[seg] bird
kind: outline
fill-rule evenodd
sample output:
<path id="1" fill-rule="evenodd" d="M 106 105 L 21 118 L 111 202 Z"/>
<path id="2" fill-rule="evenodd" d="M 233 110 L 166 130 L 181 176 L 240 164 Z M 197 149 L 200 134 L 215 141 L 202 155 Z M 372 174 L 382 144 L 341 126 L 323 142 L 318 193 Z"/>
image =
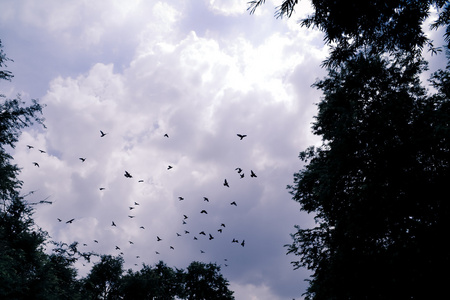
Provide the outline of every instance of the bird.
<path id="1" fill-rule="evenodd" d="M 98 243 L 98 240 L 94 240 L 95 243 Z"/>
<path id="2" fill-rule="evenodd" d="M 142 180 L 137 181 L 140 183 L 144 182 L 144 180 L 140 179 Z"/>
<path id="3" fill-rule="evenodd" d="M 28 145 L 27 144 L 28 149 L 30 149 L 34 148 L 34 146 Z"/>
<path id="4" fill-rule="evenodd" d="M 185 220 L 186 219 L 189 218 L 185 215 L 183 215 Z"/>
<path id="5" fill-rule="evenodd" d="M 237 240 L 234 238 L 233 237 L 232 243 L 238 243 L 238 240 Z"/>
<path id="6" fill-rule="evenodd" d="M 117 250 L 119 250 L 121 249 L 117 246 L 115 246 L 116 251 Z"/>
<path id="7" fill-rule="evenodd" d="M 185 234 L 189 234 L 190 232 L 186 230 L 185 229 Z"/>
<path id="8" fill-rule="evenodd" d="M 176 234 L 178 237 L 182 235 L 178 233 L 177 233 Z"/>
<path id="9" fill-rule="evenodd" d="M 128 215 L 129 218 L 134 218 L 136 216 Z"/>
<path id="10" fill-rule="evenodd" d="M 173 168 L 170 164 L 167 169 L 168 170 L 172 169 Z"/>
<path id="11" fill-rule="evenodd" d="M 197 237 L 194 236 L 194 240 L 198 240 Z"/>
<path id="12" fill-rule="evenodd" d="M 203 197 L 204 201 L 209 202 L 209 199 L 207 197 Z"/>
<path id="13" fill-rule="evenodd" d="M 73 223 L 74 219 L 71 219 L 67 221 L 66 224 L 70 224 Z"/>
<path id="14" fill-rule="evenodd" d="M 245 240 L 243 240 L 241 244 L 242 247 L 246 246 L 245 245 Z"/>
<path id="15" fill-rule="evenodd" d="M 205 251 L 201 250 L 200 249 L 201 253 L 205 253 Z"/>
<path id="16" fill-rule="evenodd" d="M 251 170 L 251 177 L 255 177 L 256 178 L 257 177 L 255 173 Z"/>
<path id="17" fill-rule="evenodd" d="M 145 229 L 144 226 L 140 226 L 140 229 Z"/>
<path id="18" fill-rule="evenodd" d="M 157 241 L 161 241 L 162 240 L 158 235 L 157 237 Z"/>
<path id="19" fill-rule="evenodd" d="M 136 256 L 136 258 L 140 258 L 140 256 Z"/>
<path id="20" fill-rule="evenodd" d="M 236 206 L 237 206 L 236 202 L 234 201 L 229 204 Z"/>
<path id="21" fill-rule="evenodd" d="M 229 185 L 226 179 L 225 178 L 223 185 L 227 187 L 229 187 Z"/>
<path id="22" fill-rule="evenodd" d="M 174 250 L 174 247 L 172 246 L 170 246 L 170 249 Z"/>
<path id="23" fill-rule="evenodd" d="M 185 199 L 182 197 L 178 197 L 179 201 L 181 201 Z"/>
<path id="24" fill-rule="evenodd" d="M 184 220 L 182 221 L 183 225 L 187 224 Z"/>
<path id="25" fill-rule="evenodd" d="M 244 173 L 240 174 L 240 177 L 241 179 L 244 178 Z"/>
<path id="26" fill-rule="evenodd" d="M 114 222 L 113 220 L 111 226 L 116 226 L 116 224 Z"/>
<path id="27" fill-rule="evenodd" d="M 207 211 L 205 210 L 203 210 L 199 213 L 202 213 L 207 214 Z"/>
<path id="28" fill-rule="evenodd" d="M 101 191 L 106 189 L 104 187 L 100 187 L 99 190 Z"/>
<path id="29" fill-rule="evenodd" d="M 39 167 L 40 167 L 38 163 L 37 162 L 33 162 L 33 165 Z"/>
<path id="30" fill-rule="evenodd" d="M 234 169 L 237 170 L 238 173 L 241 173 L 242 171 L 242 169 L 238 167 L 239 168 Z"/>
<path id="31" fill-rule="evenodd" d="M 86 158 L 84 158 L 80 157 L 79 159 L 83 162 L 85 162 Z"/>
<path id="32" fill-rule="evenodd" d="M 217 231 L 221 233 L 223 232 L 222 229 L 218 229 Z"/>
<path id="33" fill-rule="evenodd" d="M 198 233 L 206 236 L 206 233 L 204 231 L 200 231 L 202 232 Z"/>
<path id="34" fill-rule="evenodd" d="M 61 222 L 63 221 L 59 218 L 56 219 L 60 222 Z"/>
<path id="35" fill-rule="evenodd" d="M 129 208 L 130 210 L 135 209 L 135 207 L 131 207 L 131 205 Z"/>
<path id="36" fill-rule="evenodd" d="M 135 202 L 134 201 L 134 205 L 139 205 L 139 203 Z"/>
<path id="37" fill-rule="evenodd" d="M 224 223 L 222 223 L 221 226 L 225 228 L 226 227 Z"/>
<path id="38" fill-rule="evenodd" d="M 135 244 L 131 241 L 129 241 L 130 244 Z"/>
<path id="39" fill-rule="evenodd" d="M 156 254 L 161 254 L 157 251 L 155 251 Z"/>
<path id="40" fill-rule="evenodd" d="M 166 132 L 164 135 L 164 137 L 169 138 L 169 136 Z"/>
<path id="41" fill-rule="evenodd" d="M 46 151 L 39 149 L 38 149 L 40 153 L 46 153 Z"/>
<path id="42" fill-rule="evenodd" d="M 129 172 L 125 170 L 125 172 L 124 176 L 127 178 L 132 178 L 132 176 Z"/>
<path id="43" fill-rule="evenodd" d="M 103 137 L 109 133 L 105 133 L 101 130 L 100 129 L 101 137 Z"/>
<path id="44" fill-rule="evenodd" d="M 240 139 L 241 140 L 248 135 L 242 134 L 237 134 L 237 135 Z"/>
<path id="45" fill-rule="evenodd" d="M 209 235 L 209 240 L 215 239 L 214 238 L 210 233 Z"/>

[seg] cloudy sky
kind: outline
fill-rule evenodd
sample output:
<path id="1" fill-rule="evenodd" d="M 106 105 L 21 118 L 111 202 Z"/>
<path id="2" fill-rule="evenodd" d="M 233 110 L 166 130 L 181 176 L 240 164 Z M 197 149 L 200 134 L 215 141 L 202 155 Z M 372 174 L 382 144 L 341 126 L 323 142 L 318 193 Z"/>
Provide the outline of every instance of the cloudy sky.
<path id="1" fill-rule="evenodd" d="M 192 260 L 219 263 L 237 299 L 300 299 L 306 288 L 307 270 L 293 270 L 289 262 L 297 258 L 286 255 L 284 244 L 289 243 L 295 225 L 313 226 L 312 217 L 299 212 L 300 206 L 292 200 L 285 186 L 292 183 L 293 173 L 302 168 L 297 154 L 306 147 L 320 142 L 310 129 L 321 94 L 309 86 L 326 74 L 319 64 L 328 55 L 320 32 L 299 27 L 296 21 L 311 10 L 306 6 L 298 6 L 296 15 L 289 20 L 273 18 L 276 1 L 269 1 L 253 15 L 248 14 L 244 0 L 88 1 L 25 1 L 2 1 L 0 13 L 1 37 L 6 55 L 15 61 L 7 64 L 15 76 L 12 82 L 0 82 L 1 92 L 12 98 L 20 93 L 25 102 L 37 97 L 43 105 L 46 128 L 34 127 L 24 132 L 14 152 L 15 162 L 23 168 L 24 193 L 36 191 L 27 198 L 30 202 L 46 199 L 53 203 L 36 206 L 35 222 L 50 234 L 51 239 L 68 243 L 78 240 L 83 250 L 115 255 L 123 252 L 125 268 L 140 269 L 142 262 L 151 265 L 161 260 L 173 267 L 186 268 Z M 81 276 L 90 269 L 92 263 L 79 268 Z M 248 135 L 241 140 L 237 133 Z M 133 178 L 124 177 L 127 170 Z M 251 169 L 258 177 L 250 177 Z M 223 185 L 225 178 L 230 187 Z"/>

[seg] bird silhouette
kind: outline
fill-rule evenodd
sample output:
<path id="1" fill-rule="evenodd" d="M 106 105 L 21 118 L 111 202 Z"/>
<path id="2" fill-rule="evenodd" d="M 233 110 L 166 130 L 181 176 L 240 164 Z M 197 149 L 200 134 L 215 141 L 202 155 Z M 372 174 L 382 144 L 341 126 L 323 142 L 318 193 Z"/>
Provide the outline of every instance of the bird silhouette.
<path id="1" fill-rule="evenodd" d="M 206 237 L 206 233 L 203 231 L 202 231 L 198 234 L 205 235 Z"/>
<path id="2" fill-rule="evenodd" d="M 161 254 L 157 251 L 155 251 L 156 254 Z"/>
<path id="3" fill-rule="evenodd" d="M 172 169 L 173 168 L 170 164 L 167 169 L 168 170 Z"/>
<path id="4" fill-rule="evenodd" d="M 223 185 L 227 187 L 229 187 L 229 185 L 226 179 L 225 178 Z"/>
<path id="5" fill-rule="evenodd" d="M 221 226 L 225 228 L 226 227 L 224 223 L 222 223 Z"/>
<path id="6" fill-rule="evenodd" d="M 129 218 L 134 218 L 136 216 L 128 215 Z"/>
<path id="7" fill-rule="evenodd" d="M 101 137 L 107 136 L 106 135 L 109 133 L 105 133 L 101 130 L 100 129 Z"/>
<path id="8" fill-rule="evenodd" d="M 256 178 L 257 177 L 255 173 L 251 170 L 251 177 L 255 177 Z"/>
<path id="9" fill-rule="evenodd" d="M 38 149 L 40 153 L 46 153 L 46 151 L 39 149 Z"/>
<path id="10" fill-rule="evenodd" d="M 233 237 L 232 243 L 239 243 L 238 240 L 237 240 L 234 238 Z"/>
<path id="11" fill-rule="evenodd" d="M 134 244 L 134 242 L 130 241 L 129 242 L 130 244 Z"/>
<path id="12" fill-rule="evenodd" d="M 201 253 L 205 253 L 205 251 L 201 250 L 200 251 Z"/>
<path id="13" fill-rule="evenodd" d="M 61 222 L 63 221 L 59 218 L 56 219 L 60 222 Z"/>
<path id="14" fill-rule="evenodd" d="M 114 222 L 113 220 L 111 226 L 116 226 L 116 224 Z"/>
<path id="15" fill-rule="evenodd" d="M 184 220 L 182 221 L 183 225 L 187 224 Z"/>
<path id="16" fill-rule="evenodd" d="M 28 149 L 30 149 L 34 148 L 34 146 L 28 145 L 27 144 Z"/>
<path id="17" fill-rule="evenodd" d="M 209 240 L 215 239 L 214 238 L 210 233 L 209 235 Z"/>
<path id="18" fill-rule="evenodd" d="M 170 246 L 170 249 L 174 250 L 174 247 L 172 246 Z"/>
<path id="19" fill-rule="evenodd" d="M 185 229 L 185 234 L 189 234 L 190 232 L 186 230 Z"/>
<path id="20" fill-rule="evenodd" d="M 245 245 L 245 240 L 243 240 L 241 244 L 242 247 L 246 246 Z"/>
<path id="21" fill-rule="evenodd" d="M 79 160 L 82 160 L 80 161 L 85 162 L 86 158 L 84 158 L 80 157 Z"/>
<path id="22" fill-rule="evenodd" d="M 186 219 L 189 218 L 185 215 L 183 215 L 185 220 Z"/>
<path id="23" fill-rule="evenodd" d="M 144 180 L 140 179 L 142 180 L 137 181 L 140 183 L 144 182 Z"/>
<path id="24" fill-rule="evenodd" d="M 242 169 L 238 167 L 239 168 L 234 169 L 237 170 L 238 173 L 241 173 L 242 171 Z"/>
<path id="25" fill-rule="evenodd" d="M 164 137 L 169 138 L 169 136 L 166 132 L 166 134 L 164 134 Z"/>
<path id="26" fill-rule="evenodd" d="M 178 197 L 179 201 L 181 201 L 185 199 L 182 197 Z"/>
<path id="27" fill-rule="evenodd" d="M 157 237 L 157 241 L 161 241 L 162 240 L 158 235 Z"/>
<path id="28" fill-rule="evenodd" d="M 198 240 L 198 238 L 194 236 L 194 240 Z"/>
<path id="29" fill-rule="evenodd" d="M 33 165 L 39 167 L 40 167 L 38 163 L 37 162 L 33 162 Z"/>
<path id="30" fill-rule="evenodd" d="M 207 211 L 205 210 L 203 210 L 199 213 L 202 213 L 207 214 Z"/>
<path id="31" fill-rule="evenodd" d="M 134 205 L 139 205 L 139 203 L 135 202 L 134 201 Z"/>
<path id="32" fill-rule="evenodd" d="M 182 234 L 176 233 L 176 234 L 179 238 L 181 235 Z"/>
<path id="33" fill-rule="evenodd" d="M 98 243 L 98 240 L 94 240 L 95 243 Z"/>
<path id="34" fill-rule="evenodd" d="M 140 226 L 140 229 L 145 229 L 144 226 Z"/>
<path id="35" fill-rule="evenodd" d="M 229 204 L 236 206 L 237 206 L 236 202 L 234 201 Z"/>
<path id="36" fill-rule="evenodd" d="M 74 219 L 71 219 L 67 221 L 66 224 L 70 224 L 73 223 Z"/>
<path id="37" fill-rule="evenodd" d="M 132 178 L 132 176 L 129 172 L 125 170 L 125 172 L 124 176 L 127 178 Z"/>
<path id="38" fill-rule="evenodd" d="M 240 174 L 240 177 L 241 179 L 244 178 L 244 173 Z"/>
<path id="39" fill-rule="evenodd" d="M 103 187 L 99 188 L 100 191 L 105 190 L 105 189 L 106 188 Z"/>
<path id="40" fill-rule="evenodd" d="M 237 135 L 240 139 L 241 140 L 248 135 L 242 134 L 237 134 Z"/>
<path id="41" fill-rule="evenodd" d="M 221 233 L 223 232 L 222 229 L 218 229 L 217 231 Z"/>
<path id="42" fill-rule="evenodd" d="M 115 246 L 116 251 L 117 250 L 119 250 L 121 249 L 117 246 Z"/>
<path id="43" fill-rule="evenodd" d="M 130 210 L 135 209 L 135 207 L 131 207 L 131 205 L 129 208 Z"/>
<path id="44" fill-rule="evenodd" d="M 204 201 L 209 202 L 209 199 L 207 197 L 203 197 Z"/>

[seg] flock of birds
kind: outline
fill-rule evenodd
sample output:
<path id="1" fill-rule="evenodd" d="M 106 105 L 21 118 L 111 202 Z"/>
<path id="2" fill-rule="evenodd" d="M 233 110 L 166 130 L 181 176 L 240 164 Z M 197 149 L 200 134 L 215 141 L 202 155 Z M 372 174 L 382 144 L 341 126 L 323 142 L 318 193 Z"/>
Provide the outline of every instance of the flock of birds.
<path id="1" fill-rule="evenodd" d="M 210 241 L 215 239 L 218 234 L 222 234 L 227 227 L 224 222 L 220 222 L 220 225 L 212 232 L 208 232 L 204 230 L 191 234 L 191 233 L 187 225 L 184 229 L 176 233 L 177 238 L 184 236 L 193 236 L 192 240 L 198 241 L 201 236 Z M 133 213 L 140 205 L 138 202 L 134 202 L 131 206 L 128 207 L 128 218 L 132 219 L 136 217 Z M 236 244 L 245 247 L 245 239 L 232 238 L 231 244 Z M 183 214 L 181 219 L 181 223 L 183 226 L 188 224 L 189 215 Z M 66 221 L 60 218 L 56 218 L 59 223 L 71 224 L 77 219 L 73 218 Z M 121 245 L 115 245 L 114 251 L 119 251 L 118 255 L 124 256 L 122 248 L 125 248 Z M 245 176 L 242 168 L 238 167 L 235 170 L 242 180 Z M 129 171 L 125 170 L 123 176 L 127 179 L 133 179 L 134 177 Z M 158 235 L 154 236 L 156 244 L 164 240 Z M 230 188 L 229 182 L 225 178 L 222 185 L 227 188 Z M 257 176 L 253 170 L 250 170 L 250 178 L 257 178 Z M 208 215 L 208 212 L 205 208 L 200 211 L 200 215 Z M 112 220 L 110 226 L 115 228 L 119 227 L 114 220 Z M 169 252 L 175 250 L 174 244 L 170 244 L 168 248 Z M 239 139 L 242 140 L 248 135 L 242 134 L 237 134 Z M 100 130 L 100 137 L 103 138 L 108 134 Z M 86 161 L 86 157 L 78 157 L 82 164 Z M 224 257 L 224 266 L 228 267 L 228 259 Z M 177 201 L 185 201 L 185 197 L 179 196 Z M 39 162 L 32 162 L 33 166 L 40 167 Z M 209 203 L 210 199 L 207 197 L 203 197 L 203 201 Z M 236 201 L 232 201 L 229 205 L 237 207 Z M 135 245 L 134 241 L 129 240 L 128 245 Z M 46 203 L 53 204 L 50 201 L 40 201 L 40 203 Z M 158 249 L 155 254 L 160 255 L 162 250 Z M 40 153 L 46 154 L 45 150 L 38 149 Z M 34 147 L 28 144 L 27 146 L 29 150 L 33 149 Z M 171 170 L 174 166 L 169 165 L 166 170 Z M 106 187 L 99 187 L 99 191 L 104 191 Z M 145 230 L 145 226 L 140 226 L 138 230 Z M 199 249 L 201 254 L 205 253 L 205 249 Z M 164 134 L 164 138 L 169 138 L 169 134 Z M 93 242 L 99 244 L 98 240 L 94 238 Z M 143 183 L 144 179 L 139 179 L 138 182 Z M 140 259 L 140 255 L 136 255 L 136 259 Z M 87 243 L 83 243 L 83 246 L 87 247 Z M 136 262 L 134 265 L 138 265 Z"/>

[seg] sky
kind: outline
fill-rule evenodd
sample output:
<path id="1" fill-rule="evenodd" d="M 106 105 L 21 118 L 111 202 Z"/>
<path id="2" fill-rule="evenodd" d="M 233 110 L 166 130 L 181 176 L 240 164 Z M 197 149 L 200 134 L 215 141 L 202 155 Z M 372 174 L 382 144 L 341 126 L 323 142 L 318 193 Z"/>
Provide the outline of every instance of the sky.
<path id="1" fill-rule="evenodd" d="M 303 168 L 297 154 L 309 146 L 320 144 L 320 138 L 310 132 L 321 93 L 310 86 L 326 74 L 320 65 L 328 53 L 320 31 L 300 27 L 296 21 L 312 11 L 305 0 L 300 3 L 291 19 L 277 19 L 273 17 L 278 1 L 268 1 L 252 15 L 248 14 L 246 0 L 93 1 L 1 1 L 0 14 L 1 38 L 5 54 L 14 61 L 7 64 L 14 77 L 12 82 L 0 82 L 1 92 L 10 98 L 20 94 L 23 100 L 38 99 L 45 107 L 43 111 L 46 128 L 35 126 L 24 131 L 13 153 L 15 161 L 22 169 L 23 191 L 29 202 L 44 200 L 52 202 L 35 206 L 34 220 L 53 240 L 68 243 L 79 241 L 81 250 L 123 256 L 125 269 L 139 270 L 143 264 L 152 265 L 162 260 L 170 267 L 186 268 L 192 260 L 221 264 L 221 273 L 228 279 L 237 299 L 301 299 L 310 273 L 304 269 L 294 270 L 290 262 L 299 258 L 285 253 L 295 226 L 314 227 L 313 217 L 300 211 L 300 205 L 292 200 L 286 186 L 293 183 L 293 174 Z M 99 260 L 94 258 L 91 263 L 77 264 L 81 277 Z M 133 178 L 124 177 L 126 170 Z M 247 135 L 241 140 L 236 134 Z"/>

